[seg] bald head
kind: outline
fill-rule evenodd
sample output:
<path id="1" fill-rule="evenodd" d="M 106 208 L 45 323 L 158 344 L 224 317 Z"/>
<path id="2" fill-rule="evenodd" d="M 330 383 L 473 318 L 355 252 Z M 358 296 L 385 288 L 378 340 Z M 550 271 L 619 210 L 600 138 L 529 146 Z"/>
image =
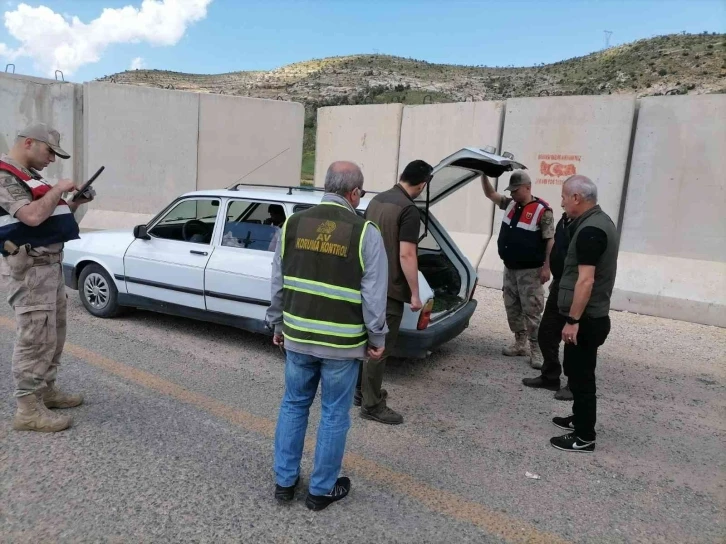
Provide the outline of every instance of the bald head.
<path id="1" fill-rule="evenodd" d="M 362 188 L 364 180 L 362 172 L 356 164 L 348 161 L 336 161 L 331 164 L 328 169 L 326 175 L 324 188 L 326 192 L 333 193 L 344 196 L 352 192 L 357 188 Z"/>
<path id="2" fill-rule="evenodd" d="M 563 185 L 563 192 L 568 196 L 579 195 L 581 199 L 596 205 L 598 197 L 596 185 L 588 177 L 581 175 L 573 175 L 566 179 Z"/>

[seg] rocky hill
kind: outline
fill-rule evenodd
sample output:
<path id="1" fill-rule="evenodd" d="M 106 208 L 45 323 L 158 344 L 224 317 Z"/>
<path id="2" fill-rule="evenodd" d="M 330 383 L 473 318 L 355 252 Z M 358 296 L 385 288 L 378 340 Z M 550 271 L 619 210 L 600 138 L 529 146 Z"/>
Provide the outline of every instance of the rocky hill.
<path id="1" fill-rule="evenodd" d="M 660 36 L 610 48 L 582 57 L 528 67 L 494 67 L 445 65 L 385 55 L 357 55 L 304 61 L 268 71 L 246 71 L 208 75 L 188 74 L 158 70 L 134 70 L 103 77 L 102 81 L 190 91 L 298 101 L 306 105 L 306 135 L 303 177 L 309 176 L 313 166 L 315 113 L 318 107 L 332 105 L 400 102 L 412 104 L 503 99 L 520 96 L 606 94 L 633 93 L 640 97 L 652 95 L 726 93 L 726 34 L 684 34 Z"/>

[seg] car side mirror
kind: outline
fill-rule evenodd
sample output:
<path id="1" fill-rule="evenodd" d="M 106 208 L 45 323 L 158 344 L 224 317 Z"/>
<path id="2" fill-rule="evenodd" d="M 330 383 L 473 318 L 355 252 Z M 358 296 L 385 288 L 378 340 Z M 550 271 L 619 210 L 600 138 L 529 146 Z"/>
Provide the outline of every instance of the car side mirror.
<path id="1" fill-rule="evenodd" d="M 133 232 L 135 238 L 137 239 L 150 240 L 151 238 L 148 234 L 147 230 L 146 225 L 138 225 L 134 227 Z"/>

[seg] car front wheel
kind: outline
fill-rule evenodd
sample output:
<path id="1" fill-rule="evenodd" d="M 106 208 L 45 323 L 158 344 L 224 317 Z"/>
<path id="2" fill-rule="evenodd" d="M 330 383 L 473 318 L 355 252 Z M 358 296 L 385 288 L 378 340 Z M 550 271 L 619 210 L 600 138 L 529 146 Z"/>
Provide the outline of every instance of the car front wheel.
<path id="1" fill-rule="evenodd" d="M 79 279 L 79 295 L 82 302 L 88 312 L 97 317 L 106 318 L 114 317 L 119 314 L 121 308 L 118 304 L 118 292 L 114 282 L 104 268 L 96 264 L 90 264 L 82 269 Z"/>

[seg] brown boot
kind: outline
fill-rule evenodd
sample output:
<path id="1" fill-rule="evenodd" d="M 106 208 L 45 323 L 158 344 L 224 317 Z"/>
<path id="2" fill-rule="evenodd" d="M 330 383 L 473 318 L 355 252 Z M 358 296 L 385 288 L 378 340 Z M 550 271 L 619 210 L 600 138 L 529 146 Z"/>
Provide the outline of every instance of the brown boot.
<path id="1" fill-rule="evenodd" d="M 67 394 L 59 390 L 54 382 L 52 382 L 43 390 L 43 401 L 46 407 L 51 408 L 71 408 L 79 406 L 83 403 L 83 396 L 79 394 Z"/>
<path id="2" fill-rule="evenodd" d="M 537 341 L 530 341 L 530 354 L 531 352 L 530 360 L 530 364 L 532 368 L 537 369 L 541 369 L 543 366 L 543 356 L 541 352 Z"/>
<path id="3" fill-rule="evenodd" d="M 527 332 L 519 332 L 515 334 L 515 340 L 514 344 L 508 347 L 503 349 L 502 353 L 506 356 L 526 356 L 530 354 L 530 352 L 527 343 Z"/>
<path id="4" fill-rule="evenodd" d="M 40 394 L 32 394 L 17 398 L 17 410 L 13 422 L 13 429 L 19 431 L 58 432 L 70 427 L 72 423 L 72 418 L 68 416 L 63 416 L 55 414 L 46 408 L 40 398 Z"/>

